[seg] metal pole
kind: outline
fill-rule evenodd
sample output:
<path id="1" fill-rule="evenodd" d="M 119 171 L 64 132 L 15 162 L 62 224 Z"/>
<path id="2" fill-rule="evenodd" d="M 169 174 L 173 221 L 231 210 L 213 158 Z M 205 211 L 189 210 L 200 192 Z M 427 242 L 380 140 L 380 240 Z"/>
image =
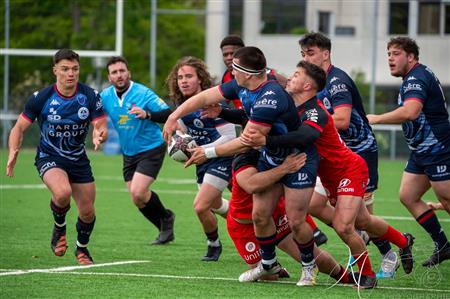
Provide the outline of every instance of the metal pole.
<path id="1" fill-rule="evenodd" d="M 156 51 L 157 29 L 157 0 L 151 0 L 151 26 L 150 47 L 150 84 L 151 88 L 155 89 L 156 85 L 155 80 L 156 82 Z"/>
<path id="2" fill-rule="evenodd" d="M 115 50 L 117 54 L 114 55 L 122 55 L 123 51 L 123 0 L 116 0 L 116 33 Z"/>
<path id="3" fill-rule="evenodd" d="M 372 78 L 370 87 L 369 110 L 371 114 L 375 113 L 375 103 L 376 83 L 376 79 L 377 57 L 377 43 L 378 35 L 377 37 L 378 27 L 378 0 L 374 0 L 374 16 L 373 29 L 372 52 L 372 73 L 371 78 Z"/>
<path id="4" fill-rule="evenodd" d="M 7 114 L 9 107 L 9 66 L 9 55 L 6 54 L 4 57 L 4 73 L 3 104 L 3 110 L 4 114 Z M 5 48 L 9 48 L 10 44 L 10 0 L 5 0 Z M 10 126 L 10 121 L 6 119 L 3 120 L 2 144 L 3 148 L 7 148 L 7 142 L 8 134 Z"/>

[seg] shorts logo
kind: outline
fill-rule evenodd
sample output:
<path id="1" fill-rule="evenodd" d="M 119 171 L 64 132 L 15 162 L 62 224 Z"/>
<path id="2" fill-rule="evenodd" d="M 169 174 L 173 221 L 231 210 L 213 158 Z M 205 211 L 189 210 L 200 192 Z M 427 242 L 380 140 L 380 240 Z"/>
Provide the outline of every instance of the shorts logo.
<path id="1" fill-rule="evenodd" d="M 342 179 L 339 184 L 338 188 L 344 188 L 350 185 L 351 184 L 351 180 L 346 178 L 344 179 Z"/>
<path id="2" fill-rule="evenodd" d="M 227 169 L 227 167 L 225 166 L 220 166 L 219 165 L 218 170 L 222 171 L 226 171 Z"/>
<path id="3" fill-rule="evenodd" d="M 447 169 L 447 166 L 445 165 L 441 165 L 436 167 L 437 171 L 437 173 L 445 173 Z"/>
<path id="4" fill-rule="evenodd" d="M 298 176 L 298 180 L 301 181 L 305 181 L 309 179 L 308 174 L 304 173 L 299 173 Z"/>
<path id="5" fill-rule="evenodd" d="M 48 162 L 46 163 L 40 168 L 39 173 L 41 177 L 45 172 L 45 171 L 49 169 L 49 168 L 56 167 L 56 162 Z"/>
<path id="6" fill-rule="evenodd" d="M 81 107 L 78 111 L 78 117 L 82 120 L 84 120 L 88 118 L 89 114 L 89 110 L 85 107 Z"/>
<path id="7" fill-rule="evenodd" d="M 247 250 L 245 251 L 252 252 L 256 250 L 256 246 L 254 242 L 248 242 L 245 244 L 245 248 Z"/>

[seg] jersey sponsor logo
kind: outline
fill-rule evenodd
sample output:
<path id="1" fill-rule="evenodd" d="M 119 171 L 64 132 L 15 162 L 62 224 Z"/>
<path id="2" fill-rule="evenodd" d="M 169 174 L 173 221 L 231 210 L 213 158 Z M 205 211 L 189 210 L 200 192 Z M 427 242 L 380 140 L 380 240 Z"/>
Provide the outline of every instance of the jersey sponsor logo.
<path id="1" fill-rule="evenodd" d="M 317 123 L 318 121 L 318 113 L 317 109 L 313 108 L 314 109 L 307 110 L 305 113 L 307 117 L 307 119 L 313 122 Z"/>
<path id="2" fill-rule="evenodd" d="M 77 100 L 80 105 L 85 105 L 87 99 L 85 95 L 81 94 L 80 93 L 77 97 Z"/>
<path id="3" fill-rule="evenodd" d="M 411 76 L 407 78 L 406 81 L 417 80 L 414 76 Z"/>
<path id="4" fill-rule="evenodd" d="M 276 94 L 273 90 L 269 90 L 265 92 L 262 96 L 262 97 L 270 95 L 275 95 Z"/>
<path id="5" fill-rule="evenodd" d="M 246 251 L 250 252 L 254 252 L 256 250 L 256 246 L 254 242 L 247 242 L 245 245 L 245 247 Z"/>
<path id="6" fill-rule="evenodd" d="M 347 86 L 344 84 L 335 84 L 330 88 L 329 92 L 331 96 L 335 95 L 339 93 L 346 92 L 348 92 Z"/>
<path id="7" fill-rule="evenodd" d="M 339 80 L 339 78 L 335 76 L 332 78 L 331 77 L 330 83 L 332 83 L 337 80 Z"/>
<path id="8" fill-rule="evenodd" d="M 58 121 L 61 120 L 61 116 L 55 113 L 57 113 L 57 112 L 52 106 L 49 110 L 50 115 L 47 115 L 47 120 L 50 122 L 54 121 Z"/>
<path id="9" fill-rule="evenodd" d="M 54 99 L 50 102 L 50 106 L 53 106 L 60 105 L 59 101 L 55 99 Z"/>
<path id="10" fill-rule="evenodd" d="M 130 118 L 128 115 L 119 115 L 120 119 L 119 117 L 118 124 L 123 125 L 127 123 Z"/>
<path id="11" fill-rule="evenodd" d="M 324 105 L 327 110 L 331 109 L 331 104 L 327 97 L 325 97 L 322 101 Z"/>
<path id="12" fill-rule="evenodd" d="M 286 224 L 288 224 L 288 220 L 287 215 L 284 215 L 279 217 L 277 222 L 277 226 L 282 226 Z"/>
<path id="13" fill-rule="evenodd" d="M 78 117 L 82 120 L 84 120 L 88 118 L 89 116 L 89 110 L 85 107 L 81 107 L 78 111 Z"/>
<path id="14" fill-rule="evenodd" d="M 39 93 L 39 91 L 35 91 L 33 94 L 34 98 L 35 96 L 36 98 Z"/>
<path id="15" fill-rule="evenodd" d="M 193 124 L 197 127 L 199 128 L 203 128 L 205 127 L 204 123 L 199 119 L 197 118 L 193 120 Z"/>
<path id="16" fill-rule="evenodd" d="M 256 101 L 255 104 L 253 108 L 267 108 L 276 109 L 277 107 L 277 100 L 273 99 L 272 99 L 263 98 Z"/>
<path id="17" fill-rule="evenodd" d="M 421 84 L 417 83 L 407 83 L 409 84 L 405 85 L 403 89 L 405 93 L 412 90 L 417 91 L 421 91 L 423 90 Z"/>

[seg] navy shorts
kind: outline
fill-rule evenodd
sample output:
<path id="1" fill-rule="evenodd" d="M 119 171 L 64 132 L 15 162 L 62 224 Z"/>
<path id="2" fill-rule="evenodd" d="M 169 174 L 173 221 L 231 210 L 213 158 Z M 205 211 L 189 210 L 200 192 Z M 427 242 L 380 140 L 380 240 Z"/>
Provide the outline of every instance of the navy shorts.
<path id="1" fill-rule="evenodd" d="M 366 189 L 366 193 L 374 192 L 378 187 L 378 153 L 376 152 L 366 152 L 362 153 L 358 153 L 366 162 L 368 167 L 369 173 L 369 182 Z"/>
<path id="2" fill-rule="evenodd" d="M 42 179 L 45 173 L 49 170 L 53 168 L 58 168 L 64 170 L 68 175 L 70 183 L 87 183 L 94 182 L 94 178 L 92 172 L 89 159 L 85 156 L 76 161 L 69 160 L 65 158 L 56 156 L 47 156 L 49 157 L 36 158 L 35 163 L 39 175 Z"/>
<path id="3" fill-rule="evenodd" d="M 316 182 L 317 172 L 319 164 L 319 157 L 315 147 L 311 147 L 305 152 L 307 155 L 307 160 L 305 165 L 295 173 L 285 175 L 280 181 L 284 186 L 294 189 L 299 189 L 314 188 Z M 261 155 L 257 166 L 258 171 L 264 171 L 269 170 L 276 167 L 276 166 L 268 162 L 264 155 Z"/>
<path id="4" fill-rule="evenodd" d="M 450 154 L 438 155 L 429 154 L 425 157 L 421 157 L 413 153 L 412 152 L 405 168 L 405 172 L 416 174 L 426 174 L 430 181 L 443 181 L 450 180 Z"/>
<path id="5" fill-rule="evenodd" d="M 196 166 L 197 183 L 202 185 L 205 174 L 209 174 L 229 182 L 231 178 L 231 173 L 233 157 L 220 157 L 209 160 L 202 164 Z"/>
<path id="6" fill-rule="evenodd" d="M 125 182 L 131 181 L 135 172 L 138 172 L 145 175 L 152 177 L 156 179 L 159 172 L 162 166 L 166 150 L 166 146 L 164 142 L 162 145 L 155 148 L 138 154 L 133 156 L 123 156 L 123 175 Z"/>

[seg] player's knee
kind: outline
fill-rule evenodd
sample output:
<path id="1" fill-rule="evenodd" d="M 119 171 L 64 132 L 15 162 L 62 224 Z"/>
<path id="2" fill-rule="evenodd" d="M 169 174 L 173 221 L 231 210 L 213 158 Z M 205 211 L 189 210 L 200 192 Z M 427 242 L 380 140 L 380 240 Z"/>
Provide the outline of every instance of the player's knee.
<path id="1" fill-rule="evenodd" d="M 130 194 L 133 202 L 136 206 L 140 206 L 145 205 L 146 201 L 148 201 L 149 198 L 148 197 L 146 190 L 134 189 L 133 188 L 130 190 Z"/>
<path id="2" fill-rule="evenodd" d="M 255 225 L 264 227 L 268 225 L 271 218 L 266 216 L 265 213 L 254 211 L 252 214 L 252 220 L 254 224 Z"/>
<path id="3" fill-rule="evenodd" d="M 295 232 L 299 232 L 306 223 L 304 220 L 305 217 L 300 217 L 292 218 L 293 217 L 289 218 L 289 225 L 292 231 Z"/>
<path id="4" fill-rule="evenodd" d="M 71 186 L 62 186 L 56 190 L 53 190 L 52 197 L 54 201 L 55 202 L 61 206 L 64 206 L 70 202 L 72 191 L 70 187 Z"/>
<path id="5" fill-rule="evenodd" d="M 95 210 L 93 205 L 88 205 L 79 210 L 79 216 L 82 221 L 86 223 L 91 223 L 95 218 Z"/>
<path id="6" fill-rule="evenodd" d="M 211 207 L 210 207 L 206 205 L 201 201 L 195 201 L 193 205 L 194 210 L 197 215 L 201 215 L 205 213 L 210 211 Z"/>
<path id="7" fill-rule="evenodd" d="M 353 225 L 349 223 L 350 224 L 345 223 L 341 223 L 337 221 L 333 221 L 333 226 L 336 232 L 342 239 L 346 239 L 350 237 L 352 234 L 354 230 L 354 226 Z"/>

